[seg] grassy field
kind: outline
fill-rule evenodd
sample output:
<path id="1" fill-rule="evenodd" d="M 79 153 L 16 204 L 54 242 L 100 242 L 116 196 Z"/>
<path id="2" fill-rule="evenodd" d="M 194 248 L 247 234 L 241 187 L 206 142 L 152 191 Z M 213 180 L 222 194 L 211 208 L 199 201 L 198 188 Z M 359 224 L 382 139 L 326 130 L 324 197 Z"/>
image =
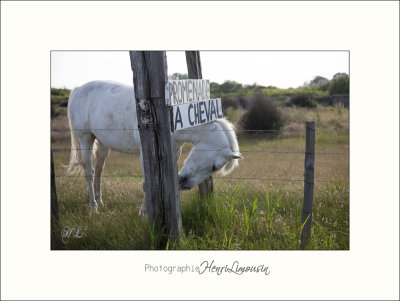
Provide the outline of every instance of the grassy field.
<path id="1" fill-rule="evenodd" d="M 179 244 L 168 244 L 166 249 L 203 250 L 300 250 L 301 212 L 302 206 L 305 139 L 305 120 L 316 120 L 315 184 L 311 238 L 305 249 L 322 250 L 349 250 L 349 111 L 341 107 L 319 107 L 311 109 L 288 107 L 282 109 L 287 122 L 281 133 L 272 135 L 267 133 L 252 135 L 239 131 L 239 145 L 244 158 L 234 172 L 225 178 L 214 178 L 214 196 L 200 201 L 197 189 L 181 192 L 183 233 Z M 138 154 L 123 154 L 112 151 L 106 162 L 102 184 L 104 206 L 94 216 L 88 213 L 88 190 L 84 177 L 67 177 L 63 165 L 68 164 L 70 142 L 65 112 L 66 108 L 55 106 L 56 117 L 52 121 L 52 145 L 55 163 L 56 183 L 60 218 L 59 225 L 52 228 L 52 249 L 72 250 L 101 249 L 123 250 L 154 249 L 157 245 L 157 235 L 138 214 L 143 195 L 141 180 L 141 169 Z M 235 124 L 243 112 L 239 111 L 230 112 L 231 119 Z M 185 150 L 178 163 L 180 168 L 191 146 L 185 144 Z"/>

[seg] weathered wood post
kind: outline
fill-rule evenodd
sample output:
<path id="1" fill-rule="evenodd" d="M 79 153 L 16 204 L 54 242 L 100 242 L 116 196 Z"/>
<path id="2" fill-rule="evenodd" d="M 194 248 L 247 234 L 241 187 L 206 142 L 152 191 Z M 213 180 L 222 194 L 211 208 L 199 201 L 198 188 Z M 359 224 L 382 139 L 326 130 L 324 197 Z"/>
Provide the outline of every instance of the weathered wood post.
<path id="1" fill-rule="evenodd" d="M 180 198 L 178 186 L 178 179 L 177 162 L 175 150 L 175 143 L 171 131 L 170 112 L 166 105 L 165 98 L 165 84 L 167 80 L 167 63 L 165 51 L 130 51 L 130 57 L 133 74 L 134 90 L 136 102 L 138 125 L 141 141 L 141 152 L 143 161 L 145 200 L 145 210 L 151 226 L 162 235 L 158 247 L 163 248 L 169 237 L 173 242 L 179 235 L 182 226 L 180 206 Z"/>
<path id="2" fill-rule="evenodd" d="M 304 180 L 304 197 L 303 201 L 302 222 L 304 226 L 301 233 L 301 242 L 302 248 L 304 248 L 310 236 L 311 231 L 312 213 L 313 194 L 314 188 L 314 174 L 315 140 L 315 121 L 306 121 L 306 150 L 305 157 Z"/>
<path id="3" fill-rule="evenodd" d="M 51 149 L 51 222 L 53 226 L 53 223 L 57 223 L 59 218 L 58 213 L 57 194 L 56 192 L 55 177 L 54 167 L 53 154 Z"/>
<path id="4" fill-rule="evenodd" d="M 202 74 L 200 56 L 200 52 L 198 51 L 185 51 L 188 71 L 188 75 L 189 79 L 202 79 Z M 199 192 L 201 198 L 205 198 L 209 196 L 213 191 L 213 179 L 211 175 L 210 177 L 198 185 Z"/>

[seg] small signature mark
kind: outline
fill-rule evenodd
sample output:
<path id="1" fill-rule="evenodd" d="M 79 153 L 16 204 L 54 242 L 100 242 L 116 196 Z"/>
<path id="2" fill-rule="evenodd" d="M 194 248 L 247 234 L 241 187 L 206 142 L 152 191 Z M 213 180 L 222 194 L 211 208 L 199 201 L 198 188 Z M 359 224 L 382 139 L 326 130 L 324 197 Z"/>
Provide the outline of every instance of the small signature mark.
<path id="1" fill-rule="evenodd" d="M 85 235 L 85 231 L 87 231 L 87 227 L 77 226 L 79 227 L 71 226 L 73 227 L 67 226 L 66 226 L 62 229 L 61 234 L 61 238 L 63 243 L 67 244 L 69 240 L 69 239 L 73 238 L 77 239 L 81 238 Z"/>

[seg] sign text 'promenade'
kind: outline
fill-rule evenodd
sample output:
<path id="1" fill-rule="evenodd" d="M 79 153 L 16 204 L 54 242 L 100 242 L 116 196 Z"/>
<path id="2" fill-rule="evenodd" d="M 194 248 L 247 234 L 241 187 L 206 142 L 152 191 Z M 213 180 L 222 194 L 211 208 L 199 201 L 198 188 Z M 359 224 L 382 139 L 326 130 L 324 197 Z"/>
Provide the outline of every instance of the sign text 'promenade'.
<path id="1" fill-rule="evenodd" d="M 166 93 L 167 105 L 171 106 L 201 101 L 210 100 L 210 84 L 209 80 L 191 80 L 169 80 L 166 85 Z"/>
<path id="2" fill-rule="evenodd" d="M 193 80 L 169 80 L 166 84 L 166 101 L 167 105 L 172 107 L 172 114 L 173 130 L 176 131 L 211 122 L 221 118 L 223 118 L 222 111 L 221 100 L 220 98 L 210 99 L 210 84 L 209 80 Z"/>

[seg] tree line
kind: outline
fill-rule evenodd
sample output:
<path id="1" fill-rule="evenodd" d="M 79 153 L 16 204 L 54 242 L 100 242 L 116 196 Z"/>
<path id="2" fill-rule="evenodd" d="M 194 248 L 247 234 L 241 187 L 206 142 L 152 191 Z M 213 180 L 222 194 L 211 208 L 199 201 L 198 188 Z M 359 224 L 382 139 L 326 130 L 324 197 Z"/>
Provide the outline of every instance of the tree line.
<path id="1" fill-rule="evenodd" d="M 318 95 L 323 96 L 340 94 L 347 95 L 349 94 L 349 76 L 345 73 L 336 73 L 331 80 L 321 76 L 316 76 L 308 82 L 305 82 L 303 86 L 295 88 L 282 89 L 274 86 L 264 86 L 255 83 L 251 85 L 246 85 L 230 80 L 226 81 L 221 84 L 214 82 L 210 82 L 210 90 L 212 97 L 220 97 L 223 95 L 249 96 L 258 93 L 275 96 L 283 95 L 290 96 L 307 94 L 308 95 Z M 51 95 L 52 99 L 63 99 L 68 98 L 70 91 L 67 89 L 51 88 Z M 169 79 L 177 80 L 188 79 L 188 74 L 175 73 L 169 76 Z"/>
<path id="2" fill-rule="evenodd" d="M 267 95 L 285 95 L 291 96 L 297 94 L 305 94 L 328 95 L 342 94 L 347 95 L 349 94 L 349 76 L 345 73 L 336 73 L 331 80 L 321 76 L 315 76 L 310 82 L 305 82 L 303 86 L 296 88 L 281 89 L 274 86 L 264 86 L 255 83 L 251 85 L 244 85 L 235 81 L 229 80 L 221 84 L 213 82 L 210 83 L 211 94 L 217 96 L 229 94 L 242 95 L 251 95 L 257 92 Z M 169 76 L 169 79 L 179 80 L 188 79 L 187 74 L 175 73 Z"/>

